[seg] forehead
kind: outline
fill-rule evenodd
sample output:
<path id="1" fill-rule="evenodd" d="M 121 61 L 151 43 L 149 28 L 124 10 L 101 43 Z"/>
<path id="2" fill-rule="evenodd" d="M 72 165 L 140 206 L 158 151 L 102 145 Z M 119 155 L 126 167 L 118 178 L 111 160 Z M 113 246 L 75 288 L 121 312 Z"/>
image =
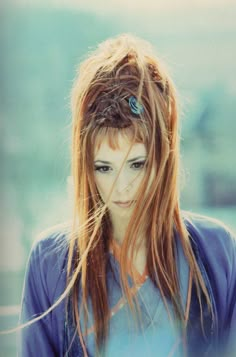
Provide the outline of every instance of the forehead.
<path id="1" fill-rule="evenodd" d="M 129 138 L 121 134 L 119 134 L 117 138 L 117 144 L 119 144 L 115 147 L 111 146 L 107 137 L 104 137 L 102 141 L 100 139 L 99 144 L 95 142 L 95 147 L 94 156 L 95 160 L 101 159 L 109 161 L 123 160 L 130 148 L 130 152 L 128 156 L 129 158 L 139 156 L 146 156 L 147 153 L 145 145 L 142 143 L 135 143 L 131 146 L 132 142 Z"/>

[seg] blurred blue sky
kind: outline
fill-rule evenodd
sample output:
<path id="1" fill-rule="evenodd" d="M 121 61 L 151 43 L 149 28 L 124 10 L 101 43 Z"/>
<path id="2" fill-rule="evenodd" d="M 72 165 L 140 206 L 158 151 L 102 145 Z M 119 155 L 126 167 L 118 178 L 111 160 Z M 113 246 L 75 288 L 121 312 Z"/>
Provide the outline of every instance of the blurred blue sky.
<path id="1" fill-rule="evenodd" d="M 235 0 L 167 0 L 163 1 L 147 0 L 143 0 L 138 2 L 135 0 L 129 0 L 129 3 L 125 0 L 98 0 L 51 0 L 9 0 L 8 3 L 17 4 L 15 5 L 32 6 L 43 5 L 57 7 L 69 8 L 81 10 L 87 10 L 102 14 L 105 13 L 124 12 L 124 9 L 129 10 L 135 10 L 136 13 L 141 12 L 142 14 L 145 12 L 162 11 L 160 12 L 166 11 L 185 10 L 190 8 L 193 9 L 205 8 L 214 7 L 214 8 L 219 7 L 223 8 L 229 5 L 235 5 Z"/>
<path id="2" fill-rule="evenodd" d="M 23 269 L 31 244 L 37 233 L 50 225 L 68 217 L 69 209 L 65 202 L 68 198 L 67 178 L 70 174 L 70 118 L 69 95 L 76 68 L 80 60 L 101 41 L 122 32 L 130 32 L 148 40 L 153 44 L 159 57 L 164 61 L 173 77 L 179 93 L 181 109 L 183 175 L 182 176 L 182 208 L 205 212 L 233 225 L 236 220 L 236 166 L 235 162 L 236 102 L 236 1 L 211 0 L 191 1 L 153 1 L 149 0 L 138 2 L 133 0 L 99 1 L 93 0 L 68 1 L 10 0 L 1 6 L 7 10 L 0 15 L 0 39 L 3 52 L 0 70 L 2 88 L 1 95 L 1 123 L 2 129 L 1 152 L 4 168 L 1 178 L 4 207 L 3 228 L 2 235 L 6 254 L 1 260 L 0 269 Z"/>

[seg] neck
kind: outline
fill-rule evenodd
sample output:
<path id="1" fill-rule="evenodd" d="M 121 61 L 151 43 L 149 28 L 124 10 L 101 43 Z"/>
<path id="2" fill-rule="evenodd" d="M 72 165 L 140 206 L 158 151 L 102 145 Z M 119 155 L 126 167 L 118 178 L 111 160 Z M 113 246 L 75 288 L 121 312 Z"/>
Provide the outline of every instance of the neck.
<path id="1" fill-rule="evenodd" d="M 113 237 L 119 245 L 122 245 L 125 235 L 126 229 L 127 231 L 128 224 L 124 224 L 124 222 L 122 225 L 116 224 L 118 225 L 114 224 L 113 225 Z"/>
<path id="2" fill-rule="evenodd" d="M 146 260 L 147 255 L 146 248 L 146 235 L 141 233 L 138 237 L 136 246 L 137 248 L 134 254 L 132 263 L 136 269 L 142 275 L 145 269 L 146 265 L 147 258 Z M 113 239 L 117 242 L 119 246 L 121 246 L 124 240 L 125 234 L 128 224 L 124 224 L 124 221 L 123 223 L 119 225 L 117 224 L 113 224 Z M 129 248 L 128 257 L 131 258 L 131 253 Z"/>
<path id="3" fill-rule="evenodd" d="M 129 222 L 127 219 L 127 221 L 122 219 L 123 220 L 114 220 L 112 221 L 113 229 L 113 239 L 121 246 L 124 240 L 126 231 L 127 231 L 128 226 Z M 136 241 L 137 242 L 135 245 L 140 248 L 137 250 L 144 250 L 144 248 L 146 245 L 146 233 L 144 228 L 140 233 L 139 231 L 138 237 Z"/>

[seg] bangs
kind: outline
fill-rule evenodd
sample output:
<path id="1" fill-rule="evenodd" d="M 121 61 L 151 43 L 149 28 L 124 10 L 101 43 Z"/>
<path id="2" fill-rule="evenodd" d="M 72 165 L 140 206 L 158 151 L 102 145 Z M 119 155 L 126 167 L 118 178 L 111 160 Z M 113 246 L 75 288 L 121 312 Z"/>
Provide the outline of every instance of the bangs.
<path id="1" fill-rule="evenodd" d="M 102 142 L 107 141 L 108 144 L 110 148 L 114 150 L 121 149 L 119 143 L 119 138 L 121 134 L 128 142 L 132 143 L 143 143 L 147 148 L 148 138 L 148 134 L 147 129 L 141 126 L 136 124 L 137 125 L 132 125 L 128 127 L 124 128 L 104 127 L 100 127 L 95 129 L 92 135 L 92 142 L 94 143 L 96 150 L 99 150 L 100 146 L 101 146 Z"/>

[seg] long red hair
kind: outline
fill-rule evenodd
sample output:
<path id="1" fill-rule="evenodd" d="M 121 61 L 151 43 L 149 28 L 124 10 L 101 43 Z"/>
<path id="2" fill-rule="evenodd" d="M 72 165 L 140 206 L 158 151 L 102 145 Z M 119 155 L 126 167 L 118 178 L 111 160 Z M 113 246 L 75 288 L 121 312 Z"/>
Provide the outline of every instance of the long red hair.
<path id="1" fill-rule="evenodd" d="M 180 291 L 174 249 L 175 232 L 177 232 L 190 268 L 190 274 L 197 288 L 199 301 L 201 307 L 200 294 L 201 290 L 210 306 L 209 297 L 191 247 L 188 233 L 183 221 L 179 205 L 178 171 L 179 161 L 179 135 L 176 93 L 173 83 L 148 43 L 132 36 L 124 34 L 104 42 L 81 64 L 72 91 L 73 138 L 72 155 L 72 171 L 74 187 L 74 223 L 69 248 L 68 277 L 73 276 L 74 283 L 72 288 L 73 302 L 73 310 L 80 337 L 80 312 L 78 308 L 78 281 L 82 290 L 82 308 L 87 318 L 87 300 L 91 298 L 95 327 L 96 346 L 99 350 L 108 336 L 109 311 L 106 281 L 106 273 L 109 242 L 112 237 L 112 225 L 107 207 L 102 201 L 96 188 L 94 174 L 94 147 L 106 138 L 112 148 L 118 147 L 118 133 L 122 133 L 129 138 L 131 148 L 133 143 L 141 142 L 146 145 L 148 156 L 145 177 L 139 189 L 138 200 L 128 226 L 121 248 L 121 278 L 123 291 L 132 310 L 135 311 L 135 300 L 128 287 L 127 276 L 128 249 L 132 252 L 132 260 L 137 246 L 136 240 L 140 231 L 145 229 L 146 235 L 147 261 L 149 276 L 160 291 L 164 302 L 168 299 L 172 302 L 177 318 L 186 323 L 188 319 L 181 304 Z M 127 99 L 134 95 L 144 108 L 138 119 L 131 113 Z M 150 187 L 149 192 L 145 192 L 152 167 L 156 167 L 156 176 Z M 76 264 L 71 264 L 74 253 L 76 257 Z"/>

